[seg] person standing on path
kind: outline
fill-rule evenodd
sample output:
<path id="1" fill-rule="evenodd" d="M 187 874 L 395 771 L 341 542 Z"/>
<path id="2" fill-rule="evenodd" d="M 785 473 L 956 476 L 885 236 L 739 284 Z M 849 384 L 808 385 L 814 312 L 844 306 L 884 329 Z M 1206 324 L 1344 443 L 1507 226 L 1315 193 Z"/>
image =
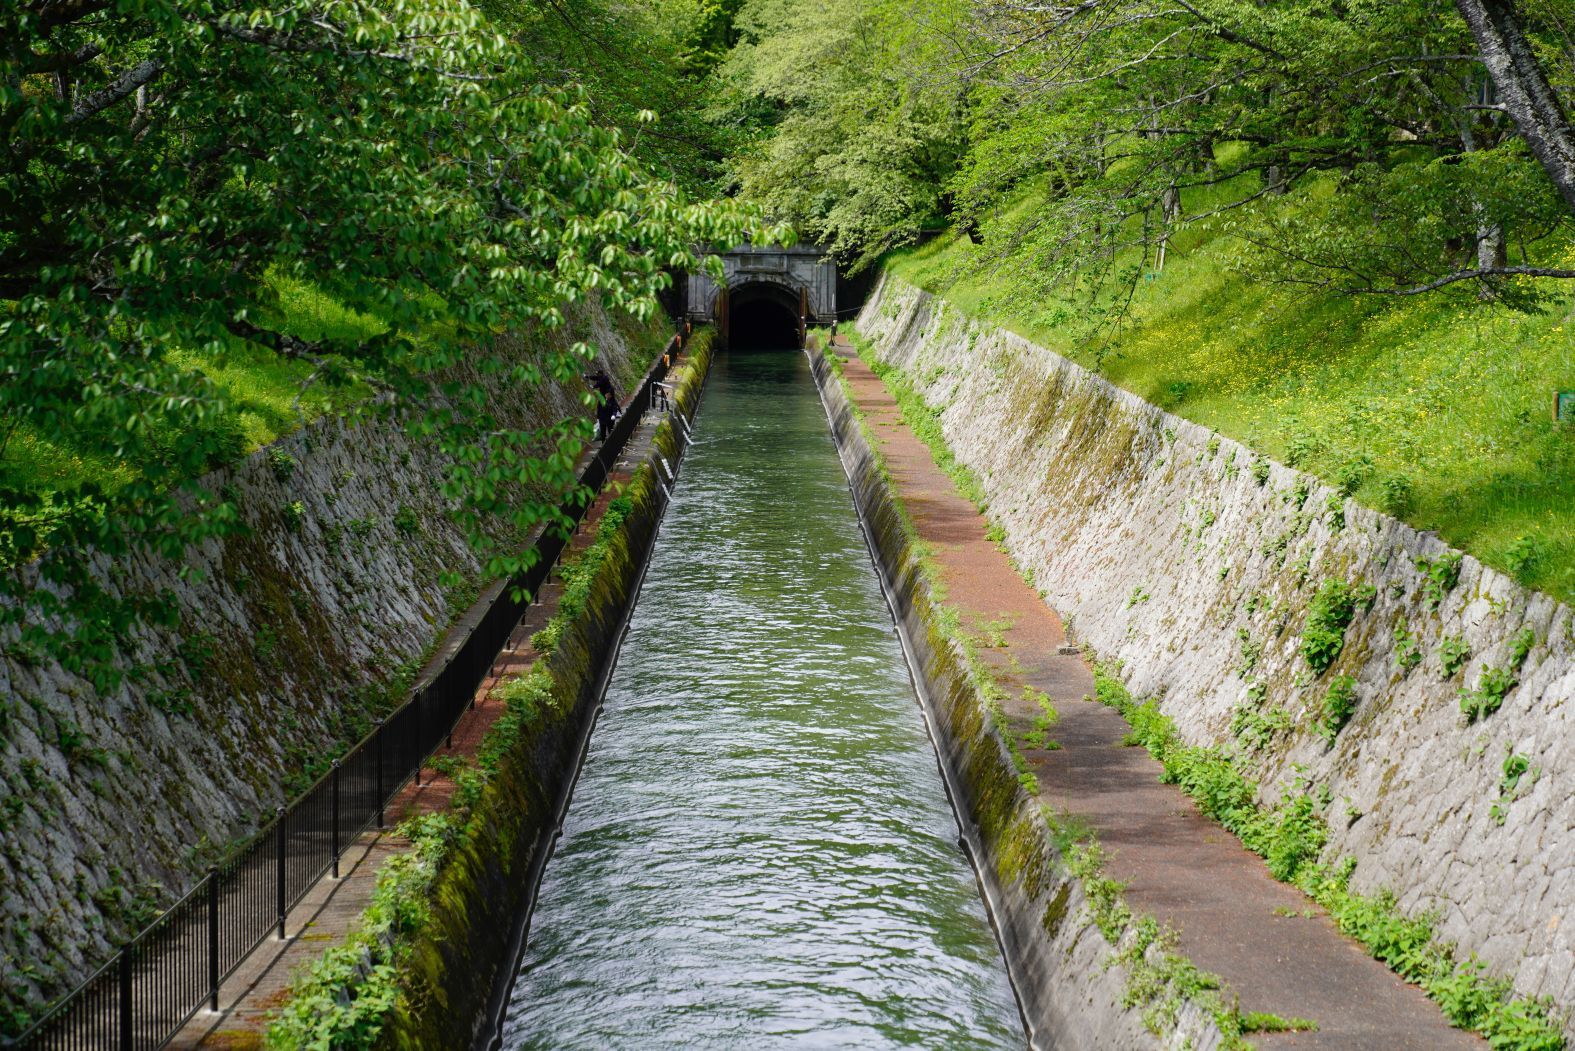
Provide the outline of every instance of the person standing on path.
<path id="1" fill-rule="evenodd" d="M 585 377 L 597 397 L 596 411 L 597 429 L 595 440 L 604 441 L 610 434 L 613 424 L 617 417 L 618 399 L 610 378 L 605 369 L 600 369 Z"/>

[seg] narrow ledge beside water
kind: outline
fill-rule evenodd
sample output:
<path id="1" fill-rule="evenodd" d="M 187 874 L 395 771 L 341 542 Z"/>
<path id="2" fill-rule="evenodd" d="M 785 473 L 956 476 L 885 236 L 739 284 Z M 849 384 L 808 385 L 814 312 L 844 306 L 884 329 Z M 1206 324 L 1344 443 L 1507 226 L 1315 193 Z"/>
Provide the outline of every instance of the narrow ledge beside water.
<path id="1" fill-rule="evenodd" d="M 505 1048 L 1022 1047 L 1025 1039 L 1000 953 L 966 860 L 889 612 L 869 557 L 804 355 L 792 351 L 736 352 L 718 356 L 687 458 L 554 856 L 546 871 L 504 1027 Z"/>

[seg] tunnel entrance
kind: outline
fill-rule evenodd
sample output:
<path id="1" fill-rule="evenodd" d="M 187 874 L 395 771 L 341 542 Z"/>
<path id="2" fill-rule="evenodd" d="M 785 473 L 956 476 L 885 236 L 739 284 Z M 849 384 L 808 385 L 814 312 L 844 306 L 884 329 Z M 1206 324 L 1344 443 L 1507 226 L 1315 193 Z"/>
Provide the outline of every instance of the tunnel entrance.
<path id="1" fill-rule="evenodd" d="M 804 344 L 801 317 L 802 303 L 795 298 L 791 291 L 779 285 L 763 282 L 752 282 L 730 289 L 723 293 L 727 298 L 724 338 L 729 346 L 752 349 L 798 349 Z"/>

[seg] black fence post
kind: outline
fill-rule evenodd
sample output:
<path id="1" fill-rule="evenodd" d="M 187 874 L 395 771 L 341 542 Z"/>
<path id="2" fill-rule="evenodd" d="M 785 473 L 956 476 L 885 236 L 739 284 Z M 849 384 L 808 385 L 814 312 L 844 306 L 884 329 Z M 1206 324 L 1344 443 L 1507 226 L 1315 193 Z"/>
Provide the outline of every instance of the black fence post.
<path id="1" fill-rule="evenodd" d="M 386 726 L 386 720 L 379 719 L 374 736 L 374 748 L 376 777 L 375 777 L 377 824 L 379 831 L 385 827 L 385 798 L 383 772 L 384 739 Z"/>
<path id="2" fill-rule="evenodd" d="M 416 787 L 421 787 L 422 753 L 422 733 L 425 702 L 431 688 L 416 696 L 413 706 L 413 728 L 412 732 L 414 761 L 414 783 Z"/>
<path id="3" fill-rule="evenodd" d="M 218 868 L 211 865 L 208 870 L 207 898 L 209 975 L 211 1010 L 219 1011 L 220 972 L 221 972 L 220 959 Z"/>
<path id="4" fill-rule="evenodd" d="M 119 1045 L 122 1051 L 131 1051 L 134 1047 L 133 1016 L 133 989 L 130 944 L 121 950 L 118 969 L 119 1001 Z"/>
<path id="5" fill-rule="evenodd" d="M 337 759 L 332 763 L 331 776 L 331 829 L 332 875 L 334 879 L 340 878 L 340 854 L 341 850 L 340 837 L 340 775 L 341 763 Z"/>
<path id="6" fill-rule="evenodd" d="M 278 936 L 280 940 L 286 939 L 286 902 L 287 898 L 286 879 L 286 854 L 285 811 L 283 807 L 279 807 L 276 813 L 277 897 L 278 925 Z"/>

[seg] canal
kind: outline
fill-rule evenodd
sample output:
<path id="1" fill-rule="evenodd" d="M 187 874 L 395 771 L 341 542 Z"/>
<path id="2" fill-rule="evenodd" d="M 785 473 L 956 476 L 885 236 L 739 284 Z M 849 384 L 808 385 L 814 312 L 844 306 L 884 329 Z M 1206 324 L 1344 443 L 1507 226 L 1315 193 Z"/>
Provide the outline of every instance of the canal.
<path id="1" fill-rule="evenodd" d="M 1025 1039 L 999 950 L 967 862 L 892 622 L 866 549 L 806 359 L 798 351 L 734 352 L 718 356 L 678 484 L 554 856 L 545 871 L 526 951 L 505 1018 L 503 1047 L 513 1049 L 856 1047 L 1021 1048 Z"/>

